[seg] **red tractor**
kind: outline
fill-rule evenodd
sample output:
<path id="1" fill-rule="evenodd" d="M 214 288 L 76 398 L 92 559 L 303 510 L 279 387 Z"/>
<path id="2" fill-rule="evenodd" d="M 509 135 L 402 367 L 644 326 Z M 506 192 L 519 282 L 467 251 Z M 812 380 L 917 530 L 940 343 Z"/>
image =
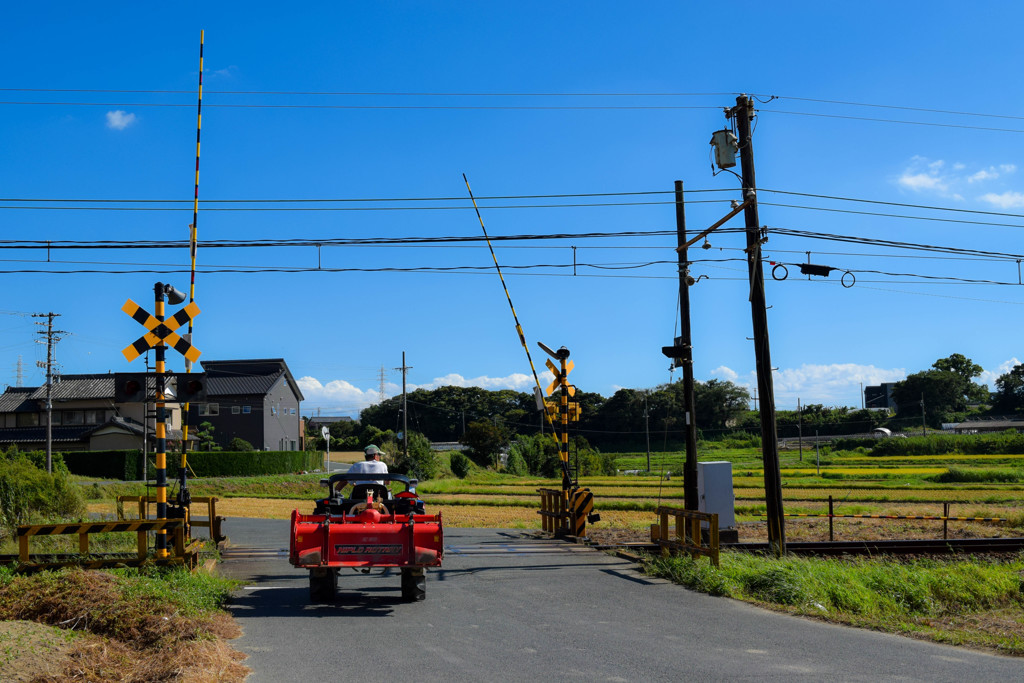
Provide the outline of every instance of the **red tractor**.
<path id="1" fill-rule="evenodd" d="M 313 514 L 305 515 L 296 510 L 292 513 L 289 561 L 296 567 L 310 570 L 310 599 L 314 602 L 331 602 L 336 594 L 339 570 L 344 566 L 368 574 L 373 567 L 400 567 L 402 597 L 409 602 L 425 599 L 425 568 L 441 566 L 443 551 L 442 515 L 425 515 L 424 505 L 415 492 L 416 480 L 400 474 L 355 474 L 339 473 L 320 481 L 328 487 L 328 497 L 317 500 Z M 353 485 L 352 493 L 347 498 L 342 495 L 349 483 Z M 391 488 L 403 489 L 393 494 Z"/>

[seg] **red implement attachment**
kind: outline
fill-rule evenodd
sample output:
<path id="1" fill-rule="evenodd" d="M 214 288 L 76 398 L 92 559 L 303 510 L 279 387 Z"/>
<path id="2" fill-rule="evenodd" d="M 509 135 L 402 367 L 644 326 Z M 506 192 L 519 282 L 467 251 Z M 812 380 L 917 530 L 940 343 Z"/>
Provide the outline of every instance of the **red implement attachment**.
<path id="1" fill-rule="evenodd" d="M 326 567 L 419 567 L 440 566 L 443 553 L 443 539 L 441 515 L 411 514 L 397 515 L 375 508 L 372 503 L 352 515 L 314 514 L 305 515 L 293 510 L 291 528 L 290 561 L 294 566 L 303 568 Z"/>

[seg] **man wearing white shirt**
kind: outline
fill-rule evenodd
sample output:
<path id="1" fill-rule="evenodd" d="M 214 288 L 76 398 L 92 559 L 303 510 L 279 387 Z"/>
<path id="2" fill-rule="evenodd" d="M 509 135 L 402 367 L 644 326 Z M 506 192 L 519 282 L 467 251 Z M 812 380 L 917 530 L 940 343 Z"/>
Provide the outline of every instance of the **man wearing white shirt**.
<path id="1" fill-rule="evenodd" d="M 384 474 L 388 473 L 388 468 L 386 464 L 379 459 L 385 454 L 375 445 L 372 445 L 367 446 L 364 452 L 365 461 L 352 464 L 348 471 L 349 474 Z M 362 479 L 348 480 L 354 485 L 372 483 L 380 485 L 384 485 L 384 480 L 374 480 L 369 479 Z"/>

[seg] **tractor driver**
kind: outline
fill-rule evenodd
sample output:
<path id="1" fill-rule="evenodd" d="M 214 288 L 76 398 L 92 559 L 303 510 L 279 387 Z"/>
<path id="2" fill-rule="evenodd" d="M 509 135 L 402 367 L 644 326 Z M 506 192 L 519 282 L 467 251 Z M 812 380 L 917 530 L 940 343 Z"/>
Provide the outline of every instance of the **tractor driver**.
<path id="1" fill-rule="evenodd" d="M 365 461 L 353 464 L 348 471 L 349 474 L 363 473 L 368 474 L 384 474 L 388 473 L 388 469 L 387 464 L 381 461 L 381 457 L 385 455 L 377 446 L 371 444 L 366 447 L 364 451 Z M 362 479 L 362 478 L 348 481 L 353 485 L 369 483 L 384 485 L 384 480 Z"/>

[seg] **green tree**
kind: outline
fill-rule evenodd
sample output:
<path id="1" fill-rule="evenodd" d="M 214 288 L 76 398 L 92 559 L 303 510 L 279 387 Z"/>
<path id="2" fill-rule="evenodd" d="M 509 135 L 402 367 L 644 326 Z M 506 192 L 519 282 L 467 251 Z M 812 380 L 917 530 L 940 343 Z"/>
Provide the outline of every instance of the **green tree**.
<path id="1" fill-rule="evenodd" d="M 1003 414 L 1007 414 L 1024 412 L 1024 364 L 1017 364 L 1010 371 L 998 377 L 995 382 L 997 389 L 994 410 Z"/>
<path id="2" fill-rule="evenodd" d="M 707 382 L 695 382 L 695 412 L 698 427 L 703 431 L 712 430 L 723 430 L 727 428 L 730 422 L 737 418 L 748 409 L 750 394 L 746 389 L 727 380 L 712 379 Z"/>
<path id="3" fill-rule="evenodd" d="M 500 454 L 509 442 L 509 435 L 504 426 L 487 421 L 478 421 L 469 423 L 465 434 L 460 442 L 470 448 L 470 456 L 478 465 L 497 467 Z"/>
<path id="4" fill-rule="evenodd" d="M 988 387 L 972 381 L 984 371 L 981 367 L 961 354 L 954 354 L 949 357 L 937 360 L 931 369 L 911 374 L 905 380 L 896 383 L 893 389 L 893 398 L 897 404 L 898 417 L 906 419 L 920 416 L 922 399 L 926 413 L 926 423 L 938 428 L 940 423 L 961 417 L 956 414 L 965 412 L 969 403 L 978 403 L 986 401 L 988 396 Z"/>
<path id="5" fill-rule="evenodd" d="M 396 452 L 391 459 L 393 464 L 388 471 L 405 474 L 423 481 L 436 477 L 440 470 L 437 454 L 431 449 L 429 440 L 423 435 L 417 432 L 410 431 L 408 437 L 408 455 L 401 453 L 400 444 L 396 444 Z"/>
<path id="6" fill-rule="evenodd" d="M 193 435 L 198 439 L 198 446 L 195 450 L 202 451 L 221 451 L 221 447 L 217 444 L 214 436 L 215 428 L 209 421 L 203 421 Z"/>

